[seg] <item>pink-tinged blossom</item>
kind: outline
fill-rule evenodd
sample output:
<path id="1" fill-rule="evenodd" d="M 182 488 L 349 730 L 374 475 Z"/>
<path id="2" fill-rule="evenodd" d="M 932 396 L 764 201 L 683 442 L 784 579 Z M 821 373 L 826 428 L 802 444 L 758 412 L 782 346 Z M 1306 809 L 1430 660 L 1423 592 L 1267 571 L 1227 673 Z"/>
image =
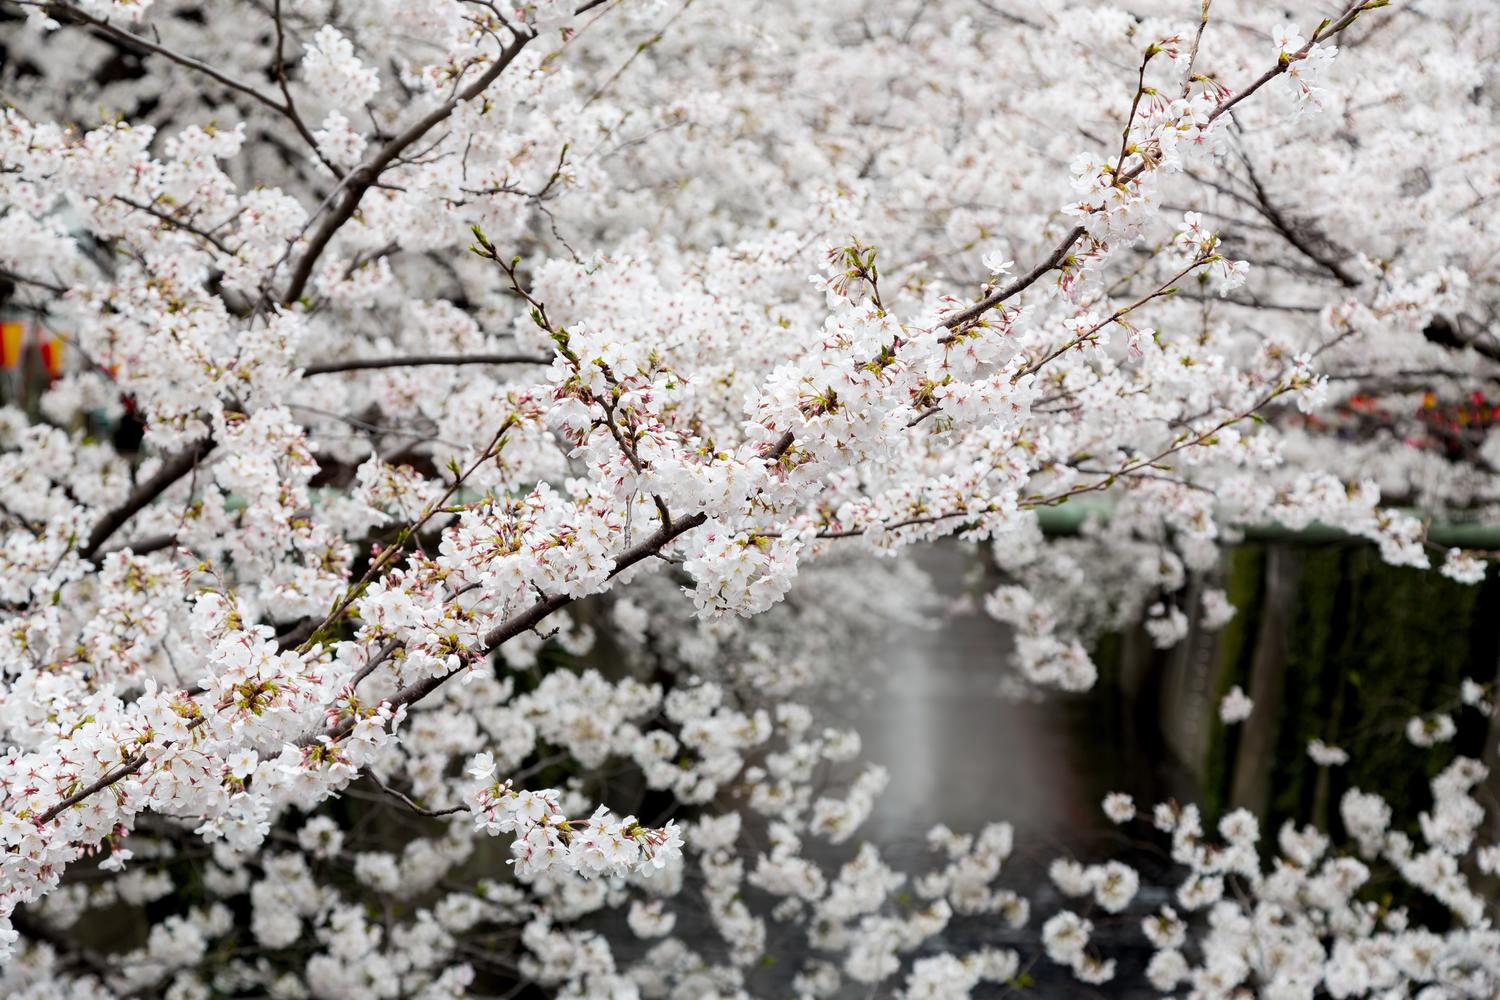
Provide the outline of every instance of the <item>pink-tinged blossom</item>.
<path id="1" fill-rule="evenodd" d="M 1093 639 L 1138 620 L 1161 649 L 1231 620 L 1219 557 L 1242 526 L 1329 527 L 1368 541 L 1393 565 L 1430 565 L 1429 516 L 1494 508 L 1495 435 L 1480 414 L 1492 358 L 1472 318 L 1493 312 L 1491 37 L 1454 3 L 1367 32 L 1381 4 L 1364 4 L 1322 27 L 1250 5 L 1226 15 L 1147 3 L 1038 5 L 1021 18 L 943 0 L 909 13 L 866 3 L 775 4 L 754 18 L 734 4 L 286 2 L 198 17 L 148 0 L 85 0 L 8 21 L 0 134 L 0 257 L 11 308 L 64 345 L 64 370 L 25 405 L 0 405 L 0 845 L 0 981 L 8 993 L 461 996 L 489 973 L 468 941 L 513 941 L 503 965 L 546 991 L 578 996 L 755 995 L 769 945 L 792 927 L 809 959 L 786 977 L 800 995 L 958 996 L 1011 981 L 1038 952 L 1091 985 L 1117 973 L 1082 912 L 1042 912 L 1000 881 L 1020 853 L 1010 825 L 931 830 L 926 868 L 899 871 L 863 833 L 892 777 L 807 701 L 836 670 L 950 610 L 905 549 L 955 535 L 1004 574 L 972 602 L 1012 629 L 1016 654 L 995 683 L 1021 698 L 1094 686 Z M 1206 995 L 1416 994 L 1458 969 L 1475 995 L 1493 991 L 1498 943 L 1470 874 L 1500 865 L 1479 821 L 1480 762 L 1457 759 L 1435 778 L 1427 807 L 1399 821 L 1377 792 L 1347 791 L 1337 805 L 1358 860 L 1312 826 L 1283 825 L 1267 861 L 1254 819 L 1168 802 L 1148 811 L 1182 877 L 1143 927 L 1154 987 Z M 147 907 L 179 894 L 180 861 L 192 861 L 194 897 L 96 970 L 72 925 L 103 906 Z M 1140 876 L 1117 859 L 1086 858 L 1048 870 L 1073 906 L 1135 926 Z M 1372 879 L 1401 879 L 1451 913 L 1441 931 L 1365 904 Z M 1031 951 L 938 952 L 964 919 L 1041 933 Z M 1432 704 L 1407 731 L 1421 748 L 1453 741 L 1455 718 Z M 353 812 L 408 812 L 405 841 L 374 844 Z M 1450 549 L 1442 573 L 1478 583 L 1489 555 Z M 1046 538 L 1039 511 L 1079 514 L 1076 537 Z M 489 836 L 504 834 L 513 866 L 487 872 Z M 599 932 L 620 911 L 638 950 Z M 1489 712 L 1490 693 L 1469 682 L 1462 709 Z M 1221 718 L 1242 722 L 1252 706 L 1236 687 Z M 1138 807 L 1116 793 L 1105 814 L 1128 823 Z M 619 672 L 559 666 L 594 655 Z"/>

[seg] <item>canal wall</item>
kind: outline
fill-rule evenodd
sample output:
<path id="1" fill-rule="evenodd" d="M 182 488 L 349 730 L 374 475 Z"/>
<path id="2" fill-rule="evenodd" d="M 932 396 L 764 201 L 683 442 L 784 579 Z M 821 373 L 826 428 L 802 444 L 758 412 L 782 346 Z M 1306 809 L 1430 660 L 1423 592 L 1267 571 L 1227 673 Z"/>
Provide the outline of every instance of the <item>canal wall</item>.
<path id="1" fill-rule="evenodd" d="M 1500 662 L 1500 577 L 1493 572 L 1478 586 L 1459 585 L 1435 572 L 1385 565 L 1371 546 L 1355 543 L 1263 542 L 1236 546 L 1226 551 L 1221 581 L 1239 612 L 1216 634 L 1203 629 L 1194 613 L 1187 639 L 1168 651 L 1155 650 L 1139 627 L 1101 640 L 1096 651 L 1104 682 L 1117 694 L 1117 711 L 1133 719 L 1137 729 L 1154 723 L 1163 743 L 1197 785 L 1198 799 L 1212 816 L 1243 806 L 1266 818 L 1269 831 L 1290 817 L 1337 831 L 1337 802 L 1348 787 L 1377 790 L 1391 802 L 1395 815 L 1412 821 L 1430 802 L 1429 779 L 1458 753 L 1478 758 L 1493 769 L 1500 732 L 1493 721 L 1459 703 L 1459 687 L 1466 677 L 1495 690 Z M 1438 709 L 1447 710 L 1459 725 L 1454 742 L 1426 750 L 1409 744 L 1404 734 L 1408 719 Z M 1244 723 L 1227 726 L 1218 718 L 1218 700 L 1236 684 L 1252 697 L 1256 708 Z M 1346 749 L 1351 761 L 1342 767 L 1319 768 L 1305 751 L 1312 738 Z M 1185 606 L 1198 607 L 1192 593 Z"/>

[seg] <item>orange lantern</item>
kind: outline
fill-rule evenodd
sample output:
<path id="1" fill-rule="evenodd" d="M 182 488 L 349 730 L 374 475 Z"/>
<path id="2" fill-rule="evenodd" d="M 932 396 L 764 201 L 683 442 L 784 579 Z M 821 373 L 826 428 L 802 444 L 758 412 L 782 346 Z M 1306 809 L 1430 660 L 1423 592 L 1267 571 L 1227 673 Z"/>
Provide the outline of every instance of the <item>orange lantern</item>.
<path id="1" fill-rule="evenodd" d="M 0 322 L 0 368 L 7 370 L 14 369 L 20 362 L 22 346 L 24 339 L 24 323 L 17 321 L 7 321 Z"/>
<path id="2" fill-rule="evenodd" d="M 48 336 L 44 336 L 40 339 L 39 350 L 43 364 L 50 378 L 54 379 L 62 375 L 63 365 L 63 339 L 56 334 Z"/>

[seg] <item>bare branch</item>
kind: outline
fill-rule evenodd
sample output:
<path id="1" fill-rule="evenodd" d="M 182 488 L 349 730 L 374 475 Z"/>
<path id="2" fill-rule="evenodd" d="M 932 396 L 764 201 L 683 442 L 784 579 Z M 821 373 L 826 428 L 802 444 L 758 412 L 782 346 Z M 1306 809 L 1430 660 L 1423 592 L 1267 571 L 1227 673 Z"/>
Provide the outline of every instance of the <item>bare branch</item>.
<path id="1" fill-rule="evenodd" d="M 479 77 L 401 132 L 346 177 L 342 195 L 337 204 L 312 233 L 307 248 L 298 260 L 282 301 L 288 305 L 301 298 L 317 262 L 335 234 L 355 213 L 363 197 L 379 178 L 380 174 L 407 149 L 435 127 L 449 118 L 460 105 L 478 96 L 496 80 L 536 35 L 528 31 L 517 35 L 510 45 L 502 49 L 488 69 Z"/>
<path id="2" fill-rule="evenodd" d="M 169 213 L 157 208 L 154 203 L 143 203 L 124 195 L 114 194 L 113 200 L 154 217 L 171 227 L 202 239 L 227 256 L 233 256 L 235 252 L 211 233 L 187 221 L 180 219 Z"/>
<path id="3" fill-rule="evenodd" d="M 1345 288 L 1356 288 L 1362 282 L 1345 268 L 1338 259 L 1317 247 L 1304 231 L 1290 221 L 1269 196 L 1247 154 L 1242 149 L 1239 154 L 1255 196 L 1257 210 L 1289 244 L 1305 257 L 1329 273 Z"/>
<path id="4" fill-rule="evenodd" d="M 0 268 L 0 277 L 17 284 L 22 284 L 40 288 L 60 296 L 66 294 L 69 290 L 66 286 L 18 273 L 6 268 Z"/>
<path id="5" fill-rule="evenodd" d="M 297 110 L 286 75 L 284 50 L 285 40 L 285 29 L 280 0 L 274 0 L 272 17 L 275 28 L 275 50 L 273 73 L 283 97 L 282 111 L 320 161 L 338 178 L 342 178 L 343 171 L 324 157 L 315 138 Z"/>
<path id="6" fill-rule="evenodd" d="M 986 312 L 1029 287 L 1046 274 L 1060 266 L 1076 243 L 1085 233 L 1084 226 L 1076 226 L 1065 235 L 1063 239 L 1047 258 L 1026 274 L 967 308 L 944 319 L 940 325 L 949 330 L 965 325 L 977 319 Z"/>
<path id="7" fill-rule="evenodd" d="M 286 114 L 287 110 L 280 102 L 251 85 L 232 77 L 209 64 L 166 47 L 115 25 L 106 19 L 95 17 L 68 3 L 59 1 L 24 5 L 44 7 L 51 15 L 91 27 L 122 47 L 158 54 L 178 64 L 203 74 L 223 85 L 246 95 L 280 114 Z"/>
<path id="8" fill-rule="evenodd" d="M 420 805 L 406 794 L 383 783 L 372 772 L 367 770 L 363 776 L 373 784 L 377 789 L 401 802 L 414 812 L 420 815 L 435 818 L 465 812 L 468 808 L 462 805 L 443 809 L 429 809 Z"/>
<path id="9" fill-rule="evenodd" d="M 82 558 L 92 560 L 110 537 L 136 514 L 168 490 L 179 480 L 193 470 L 201 458 L 213 448 L 212 439 L 203 439 L 166 460 L 158 472 L 134 491 L 124 504 L 106 514 L 94 528 L 80 553 Z"/>
<path id="10" fill-rule="evenodd" d="M 1047 273 L 1061 265 L 1074 245 L 1086 232 L 1082 225 L 1070 230 L 1048 258 L 1027 274 L 969 307 L 944 319 L 940 326 L 951 330 L 976 320 L 986 312 L 1027 288 Z M 1314 44 L 1341 32 L 1350 26 L 1365 9 L 1373 9 L 1372 0 L 1351 3 L 1335 22 L 1316 31 L 1302 49 L 1283 60 L 1240 92 L 1220 102 L 1208 117 L 1212 122 L 1276 77 L 1285 73 L 1291 64 L 1307 56 Z M 1143 162 L 1117 176 L 1117 184 L 1127 184 L 1145 170 L 1147 163 Z M 1117 171 L 1124 164 L 1116 164 Z"/>
<path id="11" fill-rule="evenodd" d="M 527 364 L 536 365 L 549 365 L 552 359 L 543 357 L 495 353 L 482 353 L 463 355 L 416 355 L 344 360 L 310 365 L 303 368 L 303 376 L 310 376 L 364 370 L 415 367 Z"/>
<path id="12" fill-rule="evenodd" d="M 1283 59 L 1242 90 L 1216 107 L 1209 115 L 1209 122 L 1214 121 L 1278 76 L 1284 75 L 1292 64 L 1306 57 L 1314 45 L 1343 31 L 1353 24 L 1360 13 L 1380 5 L 1373 0 L 1357 0 L 1349 4 L 1338 18 L 1314 31 L 1302 48 Z"/>
<path id="13" fill-rule="evenodd" d="M 495 627 L 483 637 L 480 655 L 487 655 L 515 636 L 531 630 L 555 612 L 573 603 L 576 599 L 560 592 L 539 600 L 526 610 Z M 638 563 L 653 557 L 682 535 L 704 524 L 709 519 L 705 513 L 700 512 L 665 524 L 644 540 L 620 554 L 608 577 L 612 579 Z M 399 691 L 387 701 L 392 709 L 413 704 L 425 698 L 467 667 L 462 666 L 446 673 L 426 678 Z M 346 718 L 323 732 L 304 737 L 297 745 L 310 746 L 324 736 L 335 742 L 347 735 L 355 725 L 354 718 Z M 785 432 L 765 456 L 768 462 L 778 461 L 792 446 L 794 438 L 791 432 Z"/>

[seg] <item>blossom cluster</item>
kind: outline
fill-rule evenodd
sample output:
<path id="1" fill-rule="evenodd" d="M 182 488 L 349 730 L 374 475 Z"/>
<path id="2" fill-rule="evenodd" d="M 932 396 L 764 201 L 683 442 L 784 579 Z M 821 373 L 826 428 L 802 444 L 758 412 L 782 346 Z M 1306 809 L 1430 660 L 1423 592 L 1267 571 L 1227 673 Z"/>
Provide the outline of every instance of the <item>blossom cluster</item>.
<path id="1" fill-rule="evenodd" d="M 619 874 L 631 868 L 648 874 L 680 856 L 681 836 L 674 821 L 659 829 L 644 829 L 631 815 L 620 819 L 601 806 L 587 820 L 570 820 L 560 811 L 555 790 L 512 790 L 510 781 L 496 782 L 493 756 L 480 753 L 467 771 L 474 783 L 465 796 L 466 805 L 474 812 L 476 826 L 488 833 L 516 833 L 512 848 L 518 873 L 539 873 L 557 862 L 584 874 Z"/>
<path id="2" fill-rule="evenodd" d="M 44 386 L 7 377 L 0 426 L 0 949 L 20 991 L 65 974 L 80 992 L 459 995 L 485 976 L 591 995 L 749 994 L 777 925 L 802 927 L 812 955 L 777 986 L 820 997 L 849 981 L 942 996 L 1019 976 L 1010 949 L 926 954 L 956 916 L 1027 921 L 1026 901 L 994 884 L 1011 852 L 1009 827 L 933 835 L 939 869 L 908 881 L 867 844 L 830 867 L 807 848 L 850 849 L 890 778 L 848 732 L 823 728 L 793 695 L 826 680 L 828 662 L 930 618 L 932 590 L 900 550 L 948 535 L 982 545 L 1005 576 L 983 607 L 1015 628 L 1020 680 L 1077 692 L 1095 683 L 1090 635 L 1141 618 L 1160 647 L 1234 614 L 1222 592 L 1199 586 L 1240 524 L 1322 525 L 1375 543 L 1387 560 L 1478 583 L 1489 554 L 1430 543 L 1422 511 L 1480 518 L 1500 508 L 1493 433 L 1412 436 L 1411 420 L 1347 433 L 1324 418 L 1355 395 L 1455 397 L 1496 374 L 1494 349 L 1475 323 L 1496 301 L 1486 156 L 1498 139 L 1486 83 L 1496 53 L 1481 11 L 1441 0 L 1383 33 L 1378 0 L 1350 3 L 1324 24 L 1289 24 L 1261 5 L 1089 4 L 775 4 L 773 17 L 728 0 L 689 4 L 303 0 L 206 12 L 199 0 L 78 0 L 6 17 L 0 117 L 0 308 L 66 340 L 67 371 Z M 1473 913 L 1453 852 L 1470 826 L 1469 770 L 1457 770 L 1426 821 L 1443 849 L 1402 847 L 1355 798 L 1350 829 L 1459 913 Z M 67 954 L 60 932 L 93 910 L 165 900 L 200 860 L 203 897 L 106 962 Z M 1247 849 L 1209 851 L 1187 812 L 1170 822 L 1175 850 L 1199 866 L 1182 908 L 1219 910 L 1226 863 L 1248 874 Z M 1108 977 L 1082 913 L 1046 924 L 1046 951 L 1082 976 Z M 404 845 L 355 841 L 361 795 L 431 823 Z M 1129 896 L 1130 875 L 1106 865 L 1058 874 L 1103 908 Z M 213 964 L 237 933 L 276 953 L 310 936 L 307 962 Z M 649 947 L 637 963 L 580 920 L 612 908 Z M 1037 512 L 1102 502 L 1074 540 L 1047 541 Z M 1348 866 L 1330 871 L 1317 920 L 1357 914 Z M 719 944 L 685 940 L 673 900 L 689 886 Z M 1436 745 L 1454 735 L 1441 712 L 1411 720 L 1410 742 Z M 614 643 L 615 675 L 568 668 L 597 644 Z M 460 958 L 478 939 L 516 958 L 499 970 Z M 1207 940 L 1241 941 L 1247 930 L 1227 911 Z M 490 832 L 514 834 L 511 867 L 486 851 Z"/>

